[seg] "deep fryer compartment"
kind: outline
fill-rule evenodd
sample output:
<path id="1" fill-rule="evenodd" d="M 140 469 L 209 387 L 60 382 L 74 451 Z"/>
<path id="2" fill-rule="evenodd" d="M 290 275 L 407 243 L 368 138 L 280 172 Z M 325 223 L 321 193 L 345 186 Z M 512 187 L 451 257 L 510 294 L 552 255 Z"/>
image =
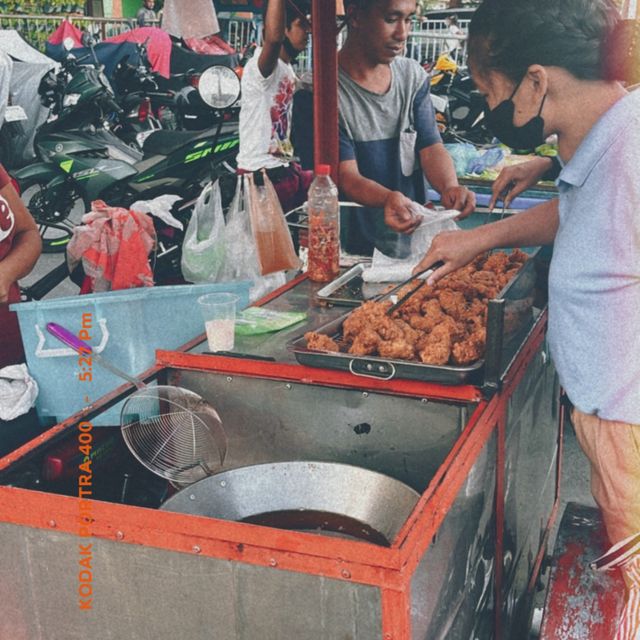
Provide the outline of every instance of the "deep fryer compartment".
<path id="1" fill-rule="evenodd" d="M 64 437 L 48 445 L 0 476 L 0 484 L 50 493 L 77 497 L 79 492 L 79 477 L 91 469 L 91 482 L 85 488 L 92 492 L 85 497 L 97 500 L 145 507 L 156 508 L 174 491 L 167 481 L 153 474 L 137 461 L 126 447 L 119 427 L 94 427 L 91 431 L 92 436 L 90 457 L 91 463 L 87 467 L 84 453 L 80 451 L 79 430 L 73 430 Z M 79 467 L 85 463 L 85 470 Z"/>

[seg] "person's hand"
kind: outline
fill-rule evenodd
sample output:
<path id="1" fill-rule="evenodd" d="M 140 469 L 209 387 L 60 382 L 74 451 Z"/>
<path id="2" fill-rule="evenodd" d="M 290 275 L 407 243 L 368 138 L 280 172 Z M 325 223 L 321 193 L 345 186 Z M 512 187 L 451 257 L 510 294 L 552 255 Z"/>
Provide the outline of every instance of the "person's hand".
<path id="1" fill-rule="evenodd" d="M 455 186 L 444 190 L 441 195 L 441 203 L 448 209 L 454 209 L 461 212 L 458 219 L 464 218 L 471 214 L 475 209 L 476 203 L 476 198 L 475 194 L 465 187 L 461 186 Z"/>
<path id="2" fill-rule="evenodd" d="M 415 214 L 412 210 L 412 201 L 399 191 L 391 191 L 386 199 L 384 206 L 384 218 L 386 225 L 397 232 L 409 234 L 413 232 L 419 225 L 421 221 L 421 217 Z"/>
<path id="3" fill-rule="evenodd" d="M 449 273 L 471 262 L 483 249 L 480 244 L 477 228 L 472 230 L 465 230 L 449 231 L 438 234 L 433 240 L 425 256 L 413 270 L 413 274 L 429 268 L 438 261 L 445 263 L 426 279 L 428 284 L 432 285 Z"/>
<path id="4" fill-rule="evenodd" d="M 498 200 L 503 199 L 504 207 L 509 207 L 514 198 L 527 189 L 537 183 L 540 179 L 551 167 L 551 159 L 546 157 L 538 157 L 528 161 L 503 168 L 499 175 L 494 182 L 492 186 L 492 195 L 489 205 L 489 211 L 493 210 Z"/>

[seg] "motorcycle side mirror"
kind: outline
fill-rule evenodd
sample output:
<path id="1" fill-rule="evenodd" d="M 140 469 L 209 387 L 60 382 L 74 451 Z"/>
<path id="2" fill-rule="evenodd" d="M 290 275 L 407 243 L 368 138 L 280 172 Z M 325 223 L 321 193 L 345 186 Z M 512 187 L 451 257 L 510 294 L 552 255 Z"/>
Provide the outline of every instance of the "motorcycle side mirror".
<path id="1" fill-rule="evenodd" d="M 240 80 L 237 74 L 231 69 L 227 67 L 219 65 L 214 65 L 204 70 L 199 78 L 198 87 L 199 95 L 206 104 L 215 109 L 225 109 L 233 105 L 239 99 L 241 89 Z"/>
<path id="2" fill-rule="evenodd" d="M 75 48 L 75 41 L 70 37 L 65 37 L 63 41 L 63 47 L 66 52 L 68 52 Z"/>
<path id="3" fill-rule="evenodd" d="M 88 32 L 83 32 L 81 40 L 82 41 L 82 45 L 86 47 L 91 47 L 95 44 L 95 40 L 93 36 L 93 35 Z"/>

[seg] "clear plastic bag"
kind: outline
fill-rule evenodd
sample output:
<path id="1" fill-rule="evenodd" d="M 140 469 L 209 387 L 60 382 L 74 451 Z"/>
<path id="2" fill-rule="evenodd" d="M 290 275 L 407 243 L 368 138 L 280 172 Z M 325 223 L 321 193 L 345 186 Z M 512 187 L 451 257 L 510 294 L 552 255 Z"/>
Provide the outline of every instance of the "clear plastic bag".
<path id="1" fill-rule="evenodd" d="M 277 194 L 271 182 L 264 171 L 257 181 L 252 174 L 247 174 L 249 198 L 249 208 L 251 219 L 251 225 L 256 247 L 261 274 L 265 275 L 284 270 L 299 268 L 300 262 L 295 250 Z"/>
<path id="2" fill-rule="evenodd" d="M 410 277 L 414 268 L 424 256 L 428 250 L 434 237 L 441 232 L 460 229 L 453 219 L 461 214 L 457 210 L 431 210 L 413 201 L 411 205 L 412 212 L 421 217 L 422 222 L 411 236 L 411 251 L 408 257 L 401 259 L 395 259 L 387 256 L 376 249 L 373 255 L 371 266 L 362 273 L 362 281 L 371 283 L 378 282 L 400 282 Z"/>
<path id="3" fill-rule="evenodd" d="M 265 276 L 261 276 L 255 242 L 252 231 L 249 211 L 250 205 L 250 199 L 248 185 L 248 175 L 238 177 L 236 192 L 227 216 L 226 235 L 227 245 L 233 249 L 228 254 L 219 280 L 225 281 L 236 280 L 253 280 L 253 285 L 250 291 L 250 300 L 253 302 L 274 289 L 283 285 L 286 281 L 285 274 L 281 271 Z"/>
<path id="4" fill-rule="evenodd" d="M 197 201 L 186 231 L 183 245 L 181 266 L 183 275 L 186 280 L 193 283 L 212 282 L 219 280 L 225 263 L 226 249 L 226 232 L 221 200 L 219 183 L 216 181 L 205 186 Z"/>

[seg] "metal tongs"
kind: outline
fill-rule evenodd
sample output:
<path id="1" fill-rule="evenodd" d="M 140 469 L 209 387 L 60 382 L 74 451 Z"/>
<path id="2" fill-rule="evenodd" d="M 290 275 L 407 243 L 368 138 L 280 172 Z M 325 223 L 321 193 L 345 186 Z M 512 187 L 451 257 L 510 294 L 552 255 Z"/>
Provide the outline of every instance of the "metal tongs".
<path id="1" fill-rule="evenodd" d="M 399 290 L 411 282 L 423 276 L 425 276 L 418 285 L 405 294 L 386 311 L 386 315 L 389 316 L 401 306 L 421 288 L 426 284 L 428 276 L 437 269 L 444 265 L 443 261 L 438 261 L 426 269 L 424 269 L 413 275 L 395 287 L 384 295 L 390 295 Z"/>
<path id="2" fill-rule="evenodd" d="M 507 199 L 510 193 L 516 184 L 512 181 L 513 182 L 508 183 L 504 190 L 500 194 L 498 199 L 502 201 L 502 209 L 499 218 L 500 222 L 503 219 L 507 210 Z M 489 219 L 489 214 L 483 223 L 484 225 Z M 493 211 L 491 209 L 490 213 Z"/>

